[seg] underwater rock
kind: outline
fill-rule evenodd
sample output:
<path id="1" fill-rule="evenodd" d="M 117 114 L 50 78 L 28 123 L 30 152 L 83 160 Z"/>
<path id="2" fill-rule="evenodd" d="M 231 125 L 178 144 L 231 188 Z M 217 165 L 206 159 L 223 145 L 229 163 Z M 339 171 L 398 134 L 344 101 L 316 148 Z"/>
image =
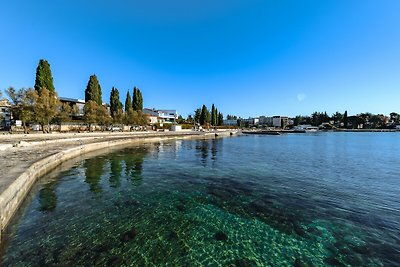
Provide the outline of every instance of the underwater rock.
<path id="1" fill-rule="evenodd" d="M 168 237 L 167 235 L 168 240 L 171 240 L 179 238 L 178 237 L 177 233 L 175 231 L 171 231 L 168 233 Z"/>
<path id="2" fill-rule="evenodd" d="M 123 242 L 127 242 L 135 238 L 137 234 L 137 232 L 135 228 L 133 228 L 124 233 L 121 237 L 121 241 Z"/>
<path id="3" fill-rule="evenodd" d="M 236 259 L 231 263 L 227 266 L 244 267 L 248 267 L 257 266 L 257 264 L 253 261 L 249 259 L 244 258 L 242 259 Z"/>
<path id="4" fill-rule="evenodd" d="M 337 259 L 333 257 L 329 257 L 329 258 L 324 259 L 324 262 L 329 265 L 336 266 L 344 266 L 344 264 L 342 263 Z"/>
<path id="5" fill-rule="evenodd" d="M 226 241 L 228 238 L 228 236 L 224 233 L 221 231 L 217 231 L 219 232 L 215 233 L 214 238 L 218 241 Z"/>
<path id="6" fill-rule="evenodd" d="M 293 226 L 294 230 L 296 234 L 303 237 L 304 235 L 305 237 L 306 232 L 304 230 L 298 223 L 294 223 Z"/>
<path id="7" fill-rule="evenodd" d="M 187 211 L 186 210 L 186 209 L 184 205 L 180 204 L 178 204 L 177 206 L 176 204 L 176 209 L 181 212 Z"/>
<path id="8" fill-rule="evenodd" d="M 123 262 L 121 257 L 115 255 L 111 257 L 107 262 L 107 266 L 120 266 Z"/>
<path id="9" fill-rule="evenodd" d="M 101 253 L 107 252 L 107 251 L 111 250 L 112 246 L 111 244 L 105 243 L 103 244 L 101 244 L 97 246 L 93 249 L 94 251 L 100 254 Z"/>

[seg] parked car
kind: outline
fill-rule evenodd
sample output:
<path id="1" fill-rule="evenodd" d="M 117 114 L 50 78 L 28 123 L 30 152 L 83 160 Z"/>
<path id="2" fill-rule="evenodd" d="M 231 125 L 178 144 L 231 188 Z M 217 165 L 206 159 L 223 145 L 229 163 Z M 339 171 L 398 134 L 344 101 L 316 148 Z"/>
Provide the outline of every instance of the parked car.
<path id="1" fill-rule="evenodd" d="M 122 132 L 122 127 L 118 126 L 110 126 L 107 130 L 114 132 Z"/>

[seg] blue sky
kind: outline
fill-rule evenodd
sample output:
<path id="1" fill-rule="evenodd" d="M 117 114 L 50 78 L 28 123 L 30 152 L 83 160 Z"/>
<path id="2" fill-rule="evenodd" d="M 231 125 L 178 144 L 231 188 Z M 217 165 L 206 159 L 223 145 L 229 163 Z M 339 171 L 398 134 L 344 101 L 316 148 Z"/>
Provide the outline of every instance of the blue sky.
<path id="1" fill-rule="evenodd" d="M 0 3 L 0 60 L 0 90 L 10 87 L 33 87 L 36 67 L 40 58 L 47 59 L 51 65 L 56 90 L 60 96 L 83 99 L 85 89 L 89 76 L 94 73 L 98 76 L 103 92 L 103 100 L 108 103 L 111 86 L 117 86 L 124 104 L 126 92 L 136 86 L 142 90 L 145 107 L 177 109 L 180 114 L 186 116 L 203 103 L 210 107 L 213 102 L 224 114 L 235 114 L 244 117 L 264 115 L 308 115 L 315 111 L 326 111 L 330 114 L 336 111 L 348 110 L 349 114 L 367 112 L 388 114 L 393 111 L 400 112 L 400 0 L 371 1 L 367 0 L 304 1 L 232 0 L 172 0 L 168 1 L 154 0 L 140 1 L 130 0 L 108 1 L 104 0 L 92 1 L 73 0 L 31 1 L 13 0 Z"/>

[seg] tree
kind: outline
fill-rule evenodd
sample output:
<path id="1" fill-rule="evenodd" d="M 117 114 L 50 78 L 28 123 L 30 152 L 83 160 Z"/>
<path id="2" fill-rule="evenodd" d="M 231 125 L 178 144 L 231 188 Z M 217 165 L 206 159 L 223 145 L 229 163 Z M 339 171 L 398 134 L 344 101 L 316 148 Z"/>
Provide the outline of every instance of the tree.
<path id="1" fill-rule="evenodd" d="M 98 106 L 97 111 L 97 117 L 96 119 L 97 121 L 101 126 L 107 126 L 111 124 L 111 120 L 112 120 L 111 116 L 110 116 L 106 106 L 100 105 L 102 106 Z M 101 127 L 103 128 L 105 127 Z"/>
<path id="2" fill-rule="evenodd" d="M 178 124 L 182 124 L 186 122 L 185 121 L 184 118 L 180 115 L 179 114 L 177 121 Z"/>
<path id="3" fill-rule="evenodd" d="M 93 124 L 97 122 L 98 116 L 98 107 L 97 103 L 93 100 L 91 100 L 85 103 L 84 112 L 85 112 L 84 117 L 85 122 L 89 124 L 89 131 L 91 131 L 92 125 Z"/>
<path id="4" fill-rule="evenodd" d="M 210 114 L 206 106 L 204 104 L 202 107 L 200 118 L 200 124 L 203 125 L 204 125 L 210 122 Z"/>
<path id="5" fill-rule="evenodd" d="M 40 94 L 42 89 L 45 88 L 51 92 L 55 92 L 55 88 L 53 83 L 53 79 L 50 67 L 50 65 L 46 60 L 42 59 L 41 59 L 38 64 L 36 71 L 36 76 L 34 88 Z"/>
<path id="6" fill-rule="evenodd" d="M 122 104 L 120 101 L 119 92 L 117 88 L 113 87 L 112 88 L 110 96 L 110 109 L 111 117 L 118 122 L 120 122 L 120 118 L 122 121 Z"/>
<path id="7" fill-rule="evenodd" d="M 192 115 L 189 114 L 186 120 L 186 122 L 191 124 L 192 122 L 193 124 L 193 119 Z"/>
<path id="8" fill-rule="evenodd" d="M 71 115 L 73 111 L 72 107 L 67 103 L 63 103 L 59 112 L 58 113 L 57 118 L 60 123 L 63 122 L 65 122 L 69 120 Z"/>
<path id="9" fill-rule="evenodd" d="M 127 113 L 131 112 L 132 108 L 132 101 L 129 90 L 128 91 L 126 96 L 125 105 L 125 113 Z"/>
<path id="10" fill-rule="evenodd" d="M 45 88 L 42 88 L 36 102 L 36 105 L 34 106 L 35 118 L 38 123 L 42 126 L 42 132 L 49 132 L 49 125 L 53 118 L 57 115 L 60 105 L 58 98 L 56 93 Z M 47 126 L 45 129 L 45 125 Z"/>
<path id="11" fill-rule="evenodd" d="M 33 109 L 37 98 L 37 93 L 34 89 L 30 88 L 28 89 L 22 88 L 17 91 L 12 87 L 11 87 L 6 90 L 6 92 L 10 99 L 12 103 L 11 109 L 14 119 L 18 119 L 22 121 L 22 124 L 24 129 L 24 133 L 28 133 L 26 123 L 31 121 L 33 117 L 34 113 Z"/>
<path id="12" fill-rule="evenodd" d="M 200 122 L 201 110 L 201 109 L 199 108 L 195 110 L 194 120 L 197 124 L 198 123 Z"/>
<path id="13" fill-rule="evenodd" d="M 400 120 L 400 115 L 398 113 L 392 112 L 390 114 L 390 121 L 393 123 L 398 123 Z M 0 98 L 1 96 L 1 91 L 0 93 Z"/>
<path id="14" fill-rule="evenodd" d="M 348 120 L 347 109 L 344 113 L 343 118 L 344 128 L 348 128 Z"/>
<path id="15" fill-rule="evenodd" d="M 216 125 L 221 126 L 223 125 L 223 114 L 219 112 L 218 115 L 218 124 Z"/>
<path id="16" fill-rule="evenodd" d="M 216 110 L 214 104 L 212 104 L 211 115 L 211 125 L 214 126 L 216 125 Z"/>
<path id="17" fill-rule="evenodd" d="M 101 87 L 98 80 L 96 75 L 94 74 L 90 76 L 85 92 L 85 102 L 91 101 L 95 101 L 100 107 L 102 104 L 102 94 Z"/>
<path id="18" fill-rule="evenodd" d="M 337 112 L 332 115 L 332 118 L 335 124 L 342 122 L 343 118 L 343 114 L 341 114 L 341 113 L 337 111 Z"/>
<path id="19" fill-rule="evenodd" d="M 136 85 L 134 88 L 133 96 L 132 107 L 133 105 L 133 110 L 140 111 L 144 110 L 143 109 L 143 99 L 142 94 L 140 90 L 141 89 L 136 88 Z"/>

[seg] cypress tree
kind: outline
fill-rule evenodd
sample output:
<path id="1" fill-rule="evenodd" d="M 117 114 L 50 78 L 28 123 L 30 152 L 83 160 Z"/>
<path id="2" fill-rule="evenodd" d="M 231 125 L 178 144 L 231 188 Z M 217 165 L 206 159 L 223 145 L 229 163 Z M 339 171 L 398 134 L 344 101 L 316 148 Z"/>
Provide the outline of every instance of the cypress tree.
<path id="1" fill-rule="evenodd" d="M 218 113 L 218 126 L 222 126 L 223 124 L 223 114 L 222 113 Z"/>
<path id="2" fill-rule="evenodd" d="M 204 105 L 203 104 L 200 117 L 199 122 L 202 125 L 204 125 L 210 121 L 210 115 L 208 110 L 206 106 Z"/>
<path id="3" fill-rule="evenodd" d="M 348 119 L 347 110 L 346 110 L 343 117 L 344 128 L 347 128 L 348 126 Z"/>
<path id="4" fill-rule="evenodd" d="M 138 100 L 138 88 L 137 90 L 136 86 L 134 86 L 133 93 L 133 99 L 132 104 L 133 110 L 137 111 L 138 109 L 139 111 Z"/>
<path id="5" fill-rule="evenodd" d="M 38 64 L 36 71 L 36 76 L 34 89 L 40 94 L 41 93 L 41 89 L 45 88 L 51 92 L 51 93 L 55 93 L 55 88 L 53 83 L 53 79 L 50 67 L 50 65 L 46 60 L 42 59 L 41 59 Z"/>
<path id="6" fill-rule="evenodd" d="M 142 94 L 140 90 L 140 89 L 135 86 L 134 89 L 133 95 L 133 99 L 132 104 L 133 110 L 140 111 L 144 110 L 143 109 L 143 99 Z"/>
<path id="7" fill-rule="evenodd" d="M 132 108 L 132 101 L 129 90 L 128 91 L 126 96 L 125 105 L 125 111 L 126 113 L 130 112 L 130 111 Z"/>
<path id="8" fill-rule="evenodd" d="M 141 111 L 143 110 L 143 99 L 142 94 L 139 88 L 138 90 L 138 110 Z"/>
<path id="9" fill-rule="evenodd" d="M 216 120 L 216 110 L 214 104 L 212 104 L 211 115 L 211 125 L 214 126 L 215 126 L 216 122 L 215 124 Z"/>
<path id="10" fill-rule="evenodd" d="M 91 101 L 95 101 L 98 105 L 102 105 L 102 93 L 101 88 L 96 75 L 94 74 L 90 76 L 85 92 L 85 102 Z"/>
<path id="11" fill-rule="evenodd" d="M 200 121 L 201 112 L 201 108 L 199 108 L 195 110 L 194 121 L 197 123 L 201 122 Z"/>
<path id="12" fill-rule="evenodd" d="M 218 126 L 218 110 L 219 109 L 215 108 L 215 117 L 214 126 Z"/>
<path id="13" fill-rule="evenodd" d="M 122 109 L 122 104 L 120 101 L 119 92 L 117 88 L 113 87 L 112 88 L 110 96 L 110 112 L 112 117 L 115 118 L 116 114 Z"/>

